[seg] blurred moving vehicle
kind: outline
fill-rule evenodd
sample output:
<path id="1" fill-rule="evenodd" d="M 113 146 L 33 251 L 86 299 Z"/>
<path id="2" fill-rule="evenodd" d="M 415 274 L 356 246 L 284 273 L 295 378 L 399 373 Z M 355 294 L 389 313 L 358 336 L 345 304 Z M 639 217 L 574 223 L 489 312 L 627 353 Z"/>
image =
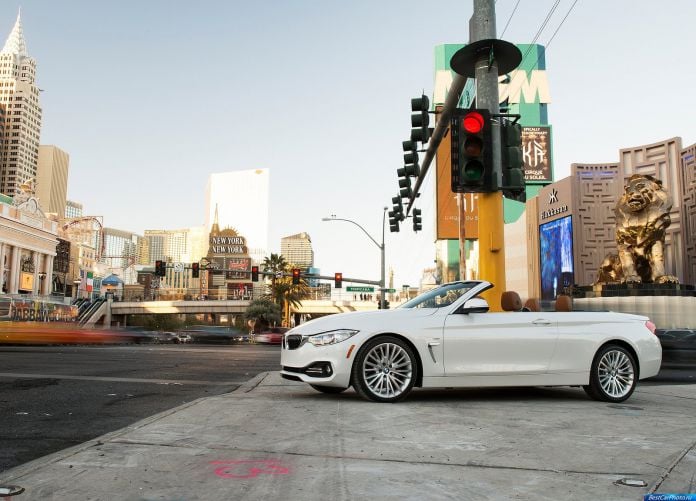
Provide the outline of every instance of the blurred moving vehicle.
<path id="1" fill-rule="evenodd" d="M 256 343 L 267 344 L 281 344 L 283 339 L 284 334 L 289 330 L 289 328 L 279 327 L 273 327 L 254 335 L 254 340 Z"/>

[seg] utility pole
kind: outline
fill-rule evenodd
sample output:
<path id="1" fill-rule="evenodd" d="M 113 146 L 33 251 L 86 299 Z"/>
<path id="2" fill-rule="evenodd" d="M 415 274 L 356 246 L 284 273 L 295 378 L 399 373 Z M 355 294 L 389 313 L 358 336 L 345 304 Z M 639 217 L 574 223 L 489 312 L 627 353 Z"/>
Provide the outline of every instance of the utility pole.
<path id="1" fill-rule="evenodd" d="M 492 311 L 501 311 L 501 297 L 506 287 L 504 240 L 503 196 L 501 190 L 493 193 L 482 193 L 478 194 L 479 254 L 479 263 L 478 278 L 492 282 L 496 286 L 482 295 L 487 299 Z M 477 107 L 487 109 L 493 114 L 499 114 L 498 71 L 498 63 L 494 54 L 483 54 L 475 62 L 476 94 Z M 470 28 L 471 42 L 496 38 L 495 0 L 474 0 L 474 11 Z M 502 186 L 502 167 L 500 129 L 499 122 L 494 120 L 492 126 L 493 156 L 494 175 L 498 186 Z M 465 223 L 460 220 L 460 226 Z M 463 248 L 464 242 L 459 243 Z"/>
<path id="2" fill-rule="evenodd" d="M 522 57 L 518 48 L 511 43 L 496 39 L 495 0 L 474 0 L 474 12 L 470 22 L 470 43 L 455 53 L 450 62 L 451 68 L 461 76 L 476 78 L 476 108 L 487 115 L 486 121 L 490 121 L 490 151 L 486 162 L 484 175 L 491 181 L 481 190 L 465 186 L 462 191 L 478 193 L 478 225 L 479 255 L 478 278 L 492 282 L 496 287 L 482 294 L 488 302 L 492 311 L 501 311 L 501 296 L 506 287 L 504 241 L 503 196 L 502 168 L 498 84 L 499 75 L 507 73 L 518 66 Z M 460 240 L 460 256 L 464 254 L 465 241 Z M 460 226 L 465 225 L 465 218 L 460 216 Z M 464 228 L 460 228 L 460 236 L 465 236 Z"/>

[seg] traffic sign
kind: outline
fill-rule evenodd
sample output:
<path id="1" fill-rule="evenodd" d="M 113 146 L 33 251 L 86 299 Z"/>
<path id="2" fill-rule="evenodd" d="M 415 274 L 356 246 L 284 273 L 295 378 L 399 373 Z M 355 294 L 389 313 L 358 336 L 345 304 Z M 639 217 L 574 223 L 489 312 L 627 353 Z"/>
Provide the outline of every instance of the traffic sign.
<path id="1" fill-rule="evenodd" d="M 177 273 L 183 273 L 184 271 L 184 263 L 178 262 L 176 263 L 174 263 L 173 268 L 174 272 Z"/>
<path id="2" fill-rule="evenodd" d="M 368 292 L 373 293 L 374 291 L 374 287 L 362 286 L 349 286 L 346 288 L 347 292 Z"/>

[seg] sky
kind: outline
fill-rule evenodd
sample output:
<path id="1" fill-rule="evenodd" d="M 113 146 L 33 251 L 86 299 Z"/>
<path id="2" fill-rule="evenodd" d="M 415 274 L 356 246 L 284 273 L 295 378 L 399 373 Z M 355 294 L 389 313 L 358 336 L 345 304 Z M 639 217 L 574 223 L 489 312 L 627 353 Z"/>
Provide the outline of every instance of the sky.
<path id="1" fill-rule="evenodd" d="M 356 225 L 321 220 L 331 215 L 357 222 L 380 244 L 383 211 L 397 190 L 396 170 L 402 166 L 401 142 L 410 134 L 410 98 L 433 92 L 434 47 L 444 43 L 467 43 L 473 0 L 430 3 L 407 0 L 295 1 L 244 2 L 233 0 L 122 0 L 111 2 L 88 0 L 3 0 L 0 4 L 0 39 L 9 36 L 20 6 L 28 53 L 36 59 L 43 114 L 42 144 L 54 144 L 71 154 L 67 197 L 84 205 L 85 214 L 103 216 L 105 226 L 141 233 L 146 229 L 178 229 L 205 223 L 204 191 L 210 173 L 262 168 L 270 168 L 269 252 L 279 252 L 281 236 L 309 232 L 321 274 L 379 280 L 381 251 Z M 696 103 L 690 100 L 696 69 L 692 59 L 696 36 L 689 22 L 696 18 L 696 2 L 675 0 L 662 4 L 639 0 L 577 0 L 561 0 L 536 42 L 547 46 L 546 61 L 551 99 L 547 109 L 553 134 L 555 180 L 568 176 L 571 163 L 618 162 L 619 149 L 680 136 L 685 146 L 696 142 Z M 394 286 L 418 285 L 423 269 L 434 265 L 434 202 L 432 168 L 417 204 L 423 211 L 423 231 L 415 235 L 408 220 L 397 234 L 385 229 L 386 267 L 394 269 Z M 556 0 L 519 0 L 496 0 L 498 37 L 509 20 L 504 39 L 514 43 L 531 43 Z"/>

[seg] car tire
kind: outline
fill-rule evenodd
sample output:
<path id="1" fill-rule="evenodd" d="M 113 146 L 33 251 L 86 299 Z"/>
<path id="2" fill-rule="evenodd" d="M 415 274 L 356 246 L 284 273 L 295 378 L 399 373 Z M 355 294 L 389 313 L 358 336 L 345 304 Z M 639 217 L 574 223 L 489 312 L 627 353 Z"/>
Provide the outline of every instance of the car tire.
<path id="1" fill-rule="evenodd" d="M 608 402 L 622 402 L 629 398 L 635 389 L 638 378 L 638 368 L 634 356 L 625 348 L 618 345 L 610 344 L 604 346 L 598 351 L 593 360 L 590 376 L 590 384 L 582 387 L 592 399 Z"/>
<path id="2" fill-rule="evenodd" d="M 344 392 L 347 388 L 334 387 L 328 386 L 310 384 L 311 387 L 316 390 L 323 393 L 330 394 L 338 394 Z"/>
<path id="3" fill-rule="evenodd" d="M 418 377 L 418 365 L 416 356 L 410 346 L 401 339 L 391 336 L 379 336 L 368 341 L 361 349 L 355 359 L 352 370 L 351 383 L 358 394 L 364 398 L 372 401 L 393 403 L 403 400 L 411 391 Z"/>

